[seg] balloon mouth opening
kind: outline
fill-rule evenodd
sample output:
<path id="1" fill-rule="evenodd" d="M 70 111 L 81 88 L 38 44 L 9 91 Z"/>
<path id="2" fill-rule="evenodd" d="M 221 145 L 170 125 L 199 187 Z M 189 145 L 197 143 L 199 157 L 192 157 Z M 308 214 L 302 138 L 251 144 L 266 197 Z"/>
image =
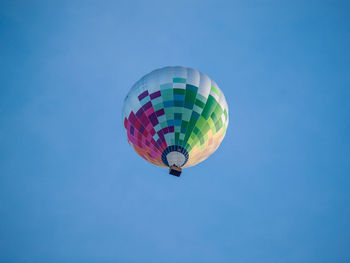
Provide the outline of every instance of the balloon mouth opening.
<path id="1" fill-rule="evenodd" d="M 169 146 L 163 151 L 162 156 L 162 160 L 165 165 L 169 167 L 174 166 L 181 168 L 182 167 L 187 163 L 189 155 L 186 149 L 181 146 L 173 145 L 171 146 Z"/>

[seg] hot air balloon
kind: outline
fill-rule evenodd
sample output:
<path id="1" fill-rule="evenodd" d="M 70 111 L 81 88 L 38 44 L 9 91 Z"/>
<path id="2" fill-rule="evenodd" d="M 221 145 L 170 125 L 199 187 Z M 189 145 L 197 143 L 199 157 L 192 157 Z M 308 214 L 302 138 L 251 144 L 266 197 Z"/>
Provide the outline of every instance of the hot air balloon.
<path id="1" fill-rule="evenodd" d="M 206 159 L 218 148 L 225 135 L 229 120 L 227 104 L 223 93 L 215 82 L 206 75 L 194 69 L 176 66 L 157 69 L 146 75 L 134 84 L 124 101 L 123 114 L 123 121 L 129 143 L 139 155 L 147 161 L 157 166 L 169 168 L 169 173 L 179 177 L 183 168 L 193 166 Z"/>

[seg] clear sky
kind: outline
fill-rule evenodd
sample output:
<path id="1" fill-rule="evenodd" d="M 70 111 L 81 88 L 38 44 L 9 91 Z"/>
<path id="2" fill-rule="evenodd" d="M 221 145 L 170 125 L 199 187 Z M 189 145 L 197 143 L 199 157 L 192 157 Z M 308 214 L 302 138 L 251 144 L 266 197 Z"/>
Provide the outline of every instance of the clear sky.
<path id="1" fill-rule="evenodd" d="M 44 262 L 63 263 L 142 263 L 188 263 L 224 262 L 247 263 L 265 262 L 302 263 L 341 263 L 350 262 L 350 33 L 350 1 L 342 1 L 120 1 L 0 1 L 0 263 Z M 153 166 L 139 157 L 127 143 L 121 120 L 122 103 L 129 89 L 139 78 L 153 70 L 168 65 L 178 65 L 196 68 L 214 79 L 225 94 L 230 110 L 230 122 L 226 136 L 218 151 L 203 163 L 185 170 L 180 178 L 169 176 L 166 169 Z"/>

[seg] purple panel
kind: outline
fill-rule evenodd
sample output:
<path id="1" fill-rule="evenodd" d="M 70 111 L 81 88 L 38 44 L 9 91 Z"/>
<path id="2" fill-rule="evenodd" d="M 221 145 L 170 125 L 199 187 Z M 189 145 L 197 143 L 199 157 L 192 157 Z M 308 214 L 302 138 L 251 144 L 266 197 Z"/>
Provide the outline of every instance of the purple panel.
<path id="1" fill-rule="evenodd" d="M 146 115 L 144 114 L 142 114 L 142 115 L 139 119 L 142 124 L 146 127 L 149 123 L 149 121 Z"/>
<path id="2" fill-rule="evenodd" d="M 158 92 L 155 92 L 151 94 L 150 93 L 150 98 L 151 100 L 156 98 L 160 96 L 161 96 L 161 92 L 160 91 L 156 91 Z"/>
<path id="3" fill-rule="evenodd" d="M 164 109 L 159 109 L 161 110 L 156 111 L 156 114 L 158 117 L 164 115 L 165 114 Z"/>
<path id="4" fill-rule="evenodd" d="M 164 132 L 164 130 L 162 129 L 157 132 L 157 133 L 159 137 L 163 136 Z"/>
<path id="5" fill-rule="evenodd" d="M 161 140 L 160 145 L 161 143 L 161 142 L 165 140 L 164 135 L 164 129 L 162 129 L 157 132 L 157 133 L 159 137 Z M 158 143 L 159 138 L 157 141 Z"/>
<path id="6" fill-rule="evenodd" d="M 155 142 L 154 144 L 158 150 L 160 148 L 160 144 L 157 142 L 159 141 Z M 158 140 L 159 140 L 159 139 L 158 138 Z"/>
<path id="7" fill-rule="evenodd" d="M 152 113 L 149 117 L 150 120 L 153 126 L 155 126 L 159 123 L 157 117 L 155 113 Z"/>
<path id="8" fill-rule="evenodd" d="M 174 126 L 167 127 L 169 128 L 169 133 L 173 133 L 174 131 Z"/>
<path id="9" fill-rule="evenodd" d="M 152 104 L 150 100 L 149 102 L 148 102 L 144 105 L 142 107 L 144 110 L 145 111 L 152 106 Z"/>
<path id="10" fill-rule="evenodd" d="M 127 127 L 128 121 L 126 117 L 124 120 L 124 126 L 127 130 Z"/>
<path id="11" fill-rule="evenodd" d="M 162 129 L 163 134 L 165 134 L 169 133 L 168 127 L 166 127 Z"/>
<path id="12" fill-rule="evenodd" d="M 129 116 L 129 121 L 132 123 L 130 124 L 135 124 L 137 121 L 137 119 L 133 112 L 131 112 Z"/>
<path id="13" fill-rule="evenodd" d="M 140 101 L 148 95 L 148 90 L 145 91 L 138 96 L 138 98 Z"/>
<path id="14" fill-rule="evenodd" d="M 142 108 L 140 108 L 136 113 L 136 117 L 139 119 L 144 112 Z"/>

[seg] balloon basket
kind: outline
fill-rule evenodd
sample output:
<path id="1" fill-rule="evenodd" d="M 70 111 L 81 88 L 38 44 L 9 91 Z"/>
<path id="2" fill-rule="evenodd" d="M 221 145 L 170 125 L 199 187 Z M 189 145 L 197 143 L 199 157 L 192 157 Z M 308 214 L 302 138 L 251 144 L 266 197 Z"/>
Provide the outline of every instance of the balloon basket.
<path id="1" fill-rule="evenodd" d="M 172 166 L 170 166 L 169 169 L 169 174 L 179 177 L 180 177 L 182 170 L 181 168 L 174 165 Z"/>

